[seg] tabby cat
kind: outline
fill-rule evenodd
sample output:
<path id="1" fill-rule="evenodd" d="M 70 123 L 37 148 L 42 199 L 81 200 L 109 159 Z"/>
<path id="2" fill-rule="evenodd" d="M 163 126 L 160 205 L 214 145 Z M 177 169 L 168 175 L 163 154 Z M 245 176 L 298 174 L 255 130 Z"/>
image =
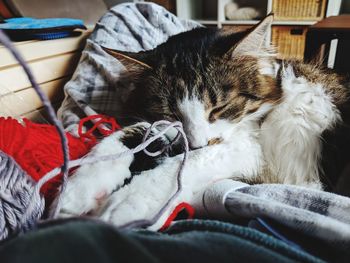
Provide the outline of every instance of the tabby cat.
<path id="1" fill-rule="evenodd" d="M 117 58 L 127 69 L 118 82 L 124 89 L 122 100 L 124 104 L 123 121 L 125 128 L 104 139 L 89 153 L 94 156 L 118 153 L 133 148 L 141 142 L 146 129 L 156 120 L 181 121 L 188 138 L 191 150 L 183 172 L 184 188 L 177 200 L 191 203 L 195 194 L 216 180 L 227 178 L 253 183 L 279 183 L 294 184 L 317 188 L 321 188 L 319 162 L 321 151 L 321 135 L 341 120 L 338 106 L 343 104 L 347 98 L 346 88 L 338 76 L 311 65 L 295 62 L 278 60 L 274 51 L 267 43 L 267 33 L 273 19 L 270 15 L 248 32 L 231 33 L 216 29 L 199 28 L 173 36 L 153 50 L 137 53 L 120 52 L 106 49 L 108 53 Z M 183 157 L 183 142 L 179 142 L 159 156 L 151 158 L 143 153 L 128 156 L 114 161 L 100 162 L 80 167 L 70 179 L 62 198 L 61 217 L 91 213 L 118 225 L 134 220 L 152 217 L 165 203 L 177 187 L 176 178 L 178 169 Z M 150 147 L 154 150 L 168 144 L 176 136 L 171 131 Z"/>

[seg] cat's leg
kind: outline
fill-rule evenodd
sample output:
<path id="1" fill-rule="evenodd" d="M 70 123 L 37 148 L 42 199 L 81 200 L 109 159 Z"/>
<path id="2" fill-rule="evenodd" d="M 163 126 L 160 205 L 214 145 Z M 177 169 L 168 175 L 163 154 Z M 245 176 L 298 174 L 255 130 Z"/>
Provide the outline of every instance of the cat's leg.
<path id="1" fill-rule="evenodd" d="M 112 161 L 106 161 L 93 163 L 80 166 L 68 180 L 65 190 L 61 195 L 60 210 L 60 217 L 85 214 L 97 208 L 99 201 L 119 186 L 123 184 L 124 180 L 130 176 L 129 167 L 133 159 L 133 155 L 130 154 L 122 158 Z M 125 133 L 122 131 L 118 131 L 105 138 L 94 147 L 88 155 L 90 157 L 95 157 L 116 154 L 129 150 L 120 140 Z"/>
<path id="2" fill-rule="evenodd" d="M 156 161 L 154 158 L 151 158 L 142 153 L 130 154 L 118 159 L 110 161 L 96 161 L 95 163 L 83 165 L 77 169 L 73 175 L 68 180 L 66 188 L 61 197 L 61 203 L 60 216 L 66 216 L 79 215 L 87 213 L 97 209 L 101 202 L 113 192 L 125 183 L 132 175 L 130 168 L 134 168 L 132 170 L 152 168 Z M 116 154 L 128 151 L 142 142 L 143 135 L 146 129 L 150 127 L 150 123 L 139 123 L 116 132 L 105 138 L 92 149 L 88 156 L 91 157 L 96 157 Z M 142 164 L 142 167 L 132 167 L 135 160 Z M 143 158 L 141 162 L 138 159 Z M 150 135 L 154 135 L 155 131 Z M 162 143 L 162 138 L 155 142 L 160 140 Z"/>
<path id="3" fill-rule="evenodd" d="M 115 224 L 117 226 L 121 226 L 132 221 L 145 219 L 148 220 L 152 218 L 176 190 L 176 177 L 179 166 L 181 162 L 181 155 L 166 159 L 163 163 L 154 169 L 145 171 L 138 175 L 133 177 L 130 183 L 122 187 L 111 195 L 98 215 L 105 221 Z M 169 215 L 168 211 L 173 209 L 175 203 L 178 203 L 178 200 L 182 200 L 187 201 L 185 197 L 188 193 L 188 187 L 185 186 L 179 197 L 172 203 L 170 208 L 164 214 Z"/>
<path id="4" fill-rule="evenodd" d="M 213 182 L 220 179 L 229 178 L 241 179 L 242 178 L 251 178 L 257 175 L 260 171 L 263 165 L 261 150 L 256 138 L 247 135 L 243 133 L 236 133 L 229 141 L 199 149 L 190 152 L 182 174 L 183 187 L 179 195 L 165 212 L 157 223 L 152 229 L 159 228 L 164 221 L 179 202 L 186 202 L 191 203 L 194 195 Z M 108 200 L 105 207 L 101 212 L 101 218 L 114 224 L 120 226 L 131 221 L 143 219 L 150 219 L 158 213 L 158 212 L 176 191 L 178 171 L 183 157 L 182 154 L 167 159 L 157 167 L 151 170 L 143 172 L 137 176 L 133 177 L 130 183 L 112 194 Z"/>

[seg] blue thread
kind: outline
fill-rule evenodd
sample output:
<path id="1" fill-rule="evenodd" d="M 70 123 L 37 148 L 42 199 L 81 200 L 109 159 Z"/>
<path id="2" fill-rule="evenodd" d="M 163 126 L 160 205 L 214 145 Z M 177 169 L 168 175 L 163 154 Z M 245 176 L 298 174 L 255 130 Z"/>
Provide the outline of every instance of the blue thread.
<path id="1" fill-rule="evenodd" d="M 301 250 L 303 250 L 299 245 L 292 241 L 288 239 L 283 235 L 280 233 L 274 228 L 264 220 L 261 218 L 257 217 L 256 220 L 266 229 L 274 236 L 279 239 L 291 246 Z"/>

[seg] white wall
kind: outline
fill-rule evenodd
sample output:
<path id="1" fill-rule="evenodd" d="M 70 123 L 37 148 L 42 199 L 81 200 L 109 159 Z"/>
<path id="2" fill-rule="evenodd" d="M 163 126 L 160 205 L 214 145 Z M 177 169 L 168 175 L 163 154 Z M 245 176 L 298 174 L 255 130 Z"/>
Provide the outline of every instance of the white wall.
<path id="1" fill-rule="evenodd" d="M 133 1 L 121 0 L 104 0 L 104 1 L 108 7 L 109 8 L 117 4 L 123 3 L 126 2 L 131 2 Z"/>

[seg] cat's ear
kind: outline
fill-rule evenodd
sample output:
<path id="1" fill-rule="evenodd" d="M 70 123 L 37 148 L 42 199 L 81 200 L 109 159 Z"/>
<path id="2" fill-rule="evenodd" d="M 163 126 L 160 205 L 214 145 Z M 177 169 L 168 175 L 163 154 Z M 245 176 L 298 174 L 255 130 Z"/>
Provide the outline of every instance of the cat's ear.
<path id="1" fill-rule="evenodd" d="M 268 32 L 271 25 L 273 21 L 273 14 L 271 14 L 266 17 L 257 25 L 237 44 L 232 51 L 232 57 L 240 56 L 245 55 L 257 54 L 266 55 L 271 48 L 268 39 L 269 35 Z"/>
<path id="2" fill-rule="evenodd" d="M 150 69 L 152 68 L 152 67 L 142 60 L 144 60 L 144 57 L 141 51 L 141 53 L 124 52 L 111 49 L 104 47 L 102 47 L 104 51 L 111 55 L 117 59 L 125 66 L 127 70 Z"/>

